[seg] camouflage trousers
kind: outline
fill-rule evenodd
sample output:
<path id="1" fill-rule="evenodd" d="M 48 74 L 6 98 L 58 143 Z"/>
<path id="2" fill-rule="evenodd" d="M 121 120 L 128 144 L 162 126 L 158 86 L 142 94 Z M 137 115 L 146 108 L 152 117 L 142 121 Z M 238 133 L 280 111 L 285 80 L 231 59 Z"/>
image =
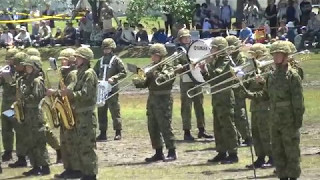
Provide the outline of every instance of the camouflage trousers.
<path id="1" fill-rule="evenodd" d="M 176 148 L 175 143 L 175 138 L 173 132 L 172 125 L 171 127 L 172 119 L 172 111 L 173 99 L 171 95 L 172 94 L 158 95 L 153 95 L 149 94 L 147 105 L 147 107 L 148 129 L 153 149 L 159 149 L 163 147 L 163 139 L 164 141 L 167 149 L 174 149 Z"/>
<path id="2" fill-rule="evenodd" d="M 77 157 L 80 163 L 80 171 L 85 175 L 96 175 L 98 172 L 98 162 L 97 156 L 95 151 L 96 147 L 96 130 L 97 122 L 96 117 L 93 111 L 86 111 L 79 113 L 75 113 L 76 126 L 75 127 L 76 135 L 75 139 L 72 139 L 75 141 L 75 145 L 74 149 L 77 155 Z"/>
<path id="3" fill-rule="evenodd" d="M 61 151 L 62 159 L 64 167 L 64 169 L 80 170 L 80 162 L 78 156 L 77 152 L 76 145 L 77 134 L 75 129 L 68 130 L 63 127 L 61 127 L 60 129 L 60 133 Z"/>
<path id="4" fill-rule="evenodd" d="M 205 122 L 203 104 L 203 98 L 204 98 L 203 94 L 190 98 L 188 97 L 187 92 L 190 89 L 196 86 L 194 83 L 190 82 L 182 82 L 180 83 L 181 103 L 181 114 L 183 126 L 183 130 L 190 130 L 191 128 L 191 120 L 192 114 L 191 116 L 192 108 L 192 104 L 193 104 L 196 117 L 197 121 L 197 127 L 200 128 L 204 128 L 205 126 Z M 203 89 L 200 87 L 195 90 L 191 92 L 191 94 L 195 94 L 200 92 Z"/>
<path id="5" fill-rule="evenodd" d="M 115 95 L 109 99 L 108 99 L 103 107 L 99 107 L 98 110 L 99 128 L 102 131 L 106 131 L 108 128 L 108 117 L 107 112 L 109 108 L 113 122 L 113 129 L 116 130 L 122 130 L 122 123 L 120 111 L 119 96 L 119 94 L 118 94 L 116 95 Z"/>
<path id="6" fill-rule="evenodd" d="M 4 115 L 1 112 L 1 126 L 2 132 L 1 130 L 2 136 L 2 141 L 3 147 L 5 151 L 11 151 L 13 150 L 14 136 L 14 130 L 16 125 L 16 121 L 12 118 L 9 118 Z M 3 112 L 10 109 L 14 101 L 9 99 L 8 100 L 4 99 L 3 100 L 1 107 L 2 112 Z"/>
<path id="7" fill-rule="evenodd" d="M 232 100 L 232 95 L 230 95 L 234 92 L 227 91 L 226 92 L 220 93 L 212 96 L 213 115 L 214 119 L 213 124 L 214 122 L 214 132 L 216 147 L 217 152 L 222 152 L 222 153 L 226 152 L 231 153 L 237 153 L 237 149 L 238 145 L 236 128 L 234 124 L 234 100 Z"/>
<path id="8" fill-rule="evenodd" d="M 234 119 L 236 128 L 239 134 L 244 141 L 250 137 L 248 126 L 248 122 L 246 113 L 246 103 L 244 98 L 241 98 L 236 95 L 235 96 L 235 103 L 234 112 L 235 110 Z"/>
<path id="9" fill-rule="evenodd" d="M 258 157 L 263 156 L 271 156 L 271 138 L 270 140 L 271 132 L 271 120 L 269 115 L 270 111 L 268 110 L 263 110 L 259 111 L 253 111 L 251 116 L 252 135 L 254 148 L 255 152 Z"/>
<path id="10" fill-rule="evenodd" d="M 55 150 L 60 150 L 61 146 L 60 148 L 60 144 L 57 137 L 53 134 L 52 130 L 48 127 L 48 124 L 46 127 L 46 132 L 45 130 L 46 135 L 46 139 L 47 143 L 48 144 Z"/>

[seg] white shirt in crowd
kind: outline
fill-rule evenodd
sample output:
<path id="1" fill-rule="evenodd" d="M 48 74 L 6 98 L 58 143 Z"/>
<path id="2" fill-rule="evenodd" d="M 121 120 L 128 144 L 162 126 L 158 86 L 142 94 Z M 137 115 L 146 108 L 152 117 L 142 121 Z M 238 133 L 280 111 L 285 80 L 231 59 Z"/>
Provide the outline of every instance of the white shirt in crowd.
<path id="1" fill-rule="evenodd" d="M 1 34 L 0 41 L 0 42 L 5 43 L 9 45 L 12 45 L 13 43 L 13 35 L 9 32 Z"/>
<path id="2" fill-rule="evenodd" d="M 19 40 L 31 42 L 30 34 L 28 32 L 24 32 L 24 33 L 21 32 L 13 38 L 17 41 Z"/>
<path id="3" fill-rule="evenodd" d="M 32 19 L 38 18 L 42 15 L 40 15 L 40 11 L 38 10 L 32 10 L 30 13 L 29 18 Z M 31 21 L 32 26 L 34 26 L 36 22 L 37 21 L 33 21 L 32 23 Z"/>
<path id="4" fill-rule="evenodd" d="M 247 19 L 246 18 L 247 22 L 247 26 L 251 26 L 256 27 L 259 25 L 259 10 L 257 6 L 255 5 L 253 5 L 247 4 L 244 9 L 244 13 Z"/>
<path id="5" fill-rule="evenodd" d="M 130 29 L 124 29 L 122 30 L 121 39 L 127 42 L 135 41 L 134 31 L 133 33 L 132 29 L 128 28 Z"/>
<path id="6" fill-rule="evenodd" d="M 47 26 L 46 27 L 48 30 L 46 35 L 46 31 L 45 33 L 44 28 L 43 26 L 40 27 L 39 32 L 40 36 L 45 39 L 47 39 L 51 37 L 51 30 L 50 26 L 45 25 Z"/>

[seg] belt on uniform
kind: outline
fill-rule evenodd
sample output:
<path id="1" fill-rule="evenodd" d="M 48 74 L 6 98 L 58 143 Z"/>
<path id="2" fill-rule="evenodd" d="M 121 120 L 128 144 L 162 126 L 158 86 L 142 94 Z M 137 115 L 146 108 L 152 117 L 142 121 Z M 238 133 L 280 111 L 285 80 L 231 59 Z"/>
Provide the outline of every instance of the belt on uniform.
<path id="1" fill-rule="evenodd" d="M 152 95 L 167 95 L 171 94 L 171 90 L 163 90 L 161 91 L 149 91 L 149 94 Z"/>
<path id="2" fill-rule="evenodd" d="M 276 107 L 284 107 L 291 106 L 291 101 L 283 101 L 281 102 L 277 102 L 275 103 Z"/>
<path id="3" fill-rule="evenodd" d="M 25 107 L 28 108 L 38 108 L 38 104 L 25 104 Z"/>
<path id="4" fill-rule="evenodd" d="M 94 111 L 96 107 L 95 105 L 91 106 L 79 108 L 76 108 L 73 110 L 77 113 L 81 113 L 89 111 Z"/>

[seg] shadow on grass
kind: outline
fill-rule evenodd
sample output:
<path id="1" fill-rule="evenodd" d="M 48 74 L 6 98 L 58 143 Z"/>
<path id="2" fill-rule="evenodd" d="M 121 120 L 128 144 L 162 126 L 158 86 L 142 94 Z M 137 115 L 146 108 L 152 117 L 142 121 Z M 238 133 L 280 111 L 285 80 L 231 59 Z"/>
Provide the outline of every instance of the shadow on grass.
<path id="1" fill-rule="evenodd" d="M 271 175 L 257 176 L 257 178 L 252 177 L 254 176 L 250 177 L 246 177 L 249 179 L 267 179 L 274 178 L 278 177 L 274 174 L 269 174 Z"/>
<path id="2" fill-rule="evenodd" d="M 2 179 L 5 180 L 21 179 L 24 179 L 31 178 L 26 176 L 20 175 L 18 176 L 11 177 Z"/>
<path id="3" fill-rule="evenodd" d="M 188 153 L 189 152 L 195 152 L 208 151 L 213 151 L 217 149 L 215 148 L 204 148 L 206 149 L 194 150 L 188 150 L 184 151 Z"/>
<path id="4" fill-rule="evenodd" d="M 151 163 L 153 162 L 147 162 L 144 161 L 140 162 L 134 162 L 122 163 L 111 165 L 108 166 L 110 167 L 125 166 L 133 166 L 146 165 L 150 164 L 154 164 L 158 163 L 156 162 Z M 158 161 L 161 162 L 163 161 Z"/>
<path id="5" fill-rule="evenodd" d="M 196 139 L 193 141 L 183 140 L 180 139 L 176 140 L 176 143 L 189 143 L 187 144 L 194 143 L 210 143 L 214 142 L 214 139 Z"/>

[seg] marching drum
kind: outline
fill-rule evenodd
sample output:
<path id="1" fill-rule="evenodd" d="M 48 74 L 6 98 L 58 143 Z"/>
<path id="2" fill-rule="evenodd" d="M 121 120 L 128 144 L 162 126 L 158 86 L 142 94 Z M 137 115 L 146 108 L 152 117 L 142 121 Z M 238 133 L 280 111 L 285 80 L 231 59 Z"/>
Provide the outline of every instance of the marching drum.
<path id="1" fill-rule="evenodd" d="M 211 43 L 213 40 L 213 38 L 210 38 L 206 39 L 200 39 L 193 42 L 190 46 L 187 54 L 189 59 L 191 62 L 192 63 L 196 63 L 200 60 L 205 56 L 209 54 L 211 50 Z"/>

